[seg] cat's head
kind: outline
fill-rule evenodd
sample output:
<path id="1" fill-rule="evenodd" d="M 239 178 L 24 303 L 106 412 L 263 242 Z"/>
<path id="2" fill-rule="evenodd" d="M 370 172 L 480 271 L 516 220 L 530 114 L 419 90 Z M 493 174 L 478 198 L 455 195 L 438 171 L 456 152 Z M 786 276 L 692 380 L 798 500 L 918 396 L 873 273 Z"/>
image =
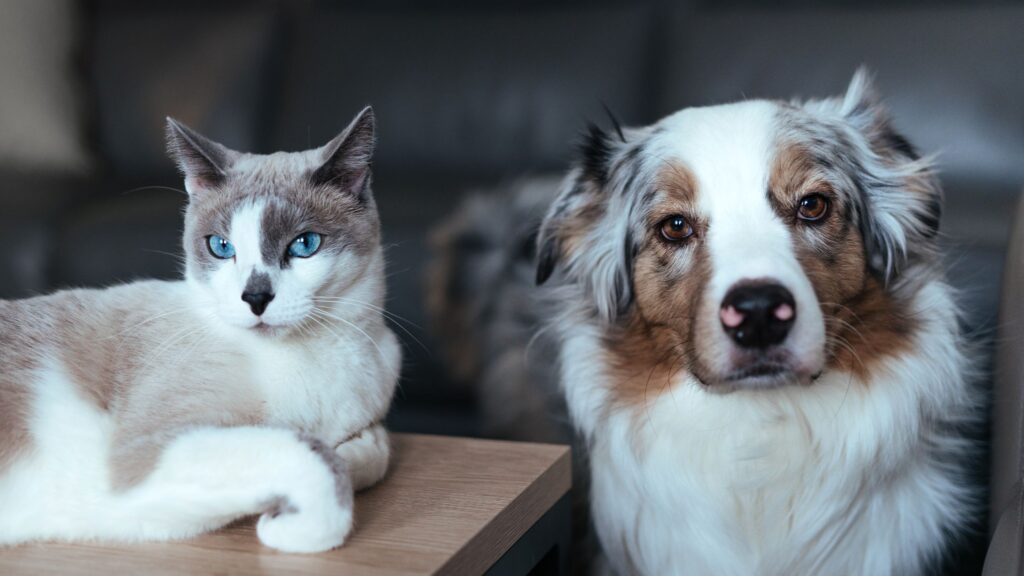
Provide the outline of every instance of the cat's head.
<path id="1" fill-rule="evenodd" d="M 189 198 L 183 240 L 186 259 L 186 279 L 201 304 L 229 326 L 261 333 L 280 334 L 317 321 L 318 311 L 329 310 L 356 285 L 379 258 L 379 219 L 371 191 L 371 162 L 375 139 L 375 121 L 372 109 L 366 107 L 341 134 L 322 147 L 302 152 L 261 155 L 237 152 L 208 139 L 175 120 L 167 119 L 168 151 L 183 173 Z"/>

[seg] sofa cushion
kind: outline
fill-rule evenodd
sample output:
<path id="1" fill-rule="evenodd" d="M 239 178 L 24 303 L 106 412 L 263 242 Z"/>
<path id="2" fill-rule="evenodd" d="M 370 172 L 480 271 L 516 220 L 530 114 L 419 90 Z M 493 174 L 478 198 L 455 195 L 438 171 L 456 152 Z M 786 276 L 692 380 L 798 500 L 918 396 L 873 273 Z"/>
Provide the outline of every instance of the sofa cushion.
<path id="1" fill-rule="evenodd" d="M 1024 53 L 1024 7 L 989 7 L 985 9 L 929 8 L 843 10 L 714 12 L 693 14 L 681 9 L 675 18 L 660 110 L 665 113 L 683 106 L 729 101 L 743 97 L 805 97 L 841 94 L 857 66 L 866 65 L 876 73 L 880 91 L 894 113 L 896 124 L 925 152 L 941 152 L 940 162 L 944 175 L 1002 185 L 1007 195 L 1013 195 L 1024 180 L 1024 74 L 1020 73 L 1020 55 Z"/>
<path id="2" fill-rule="evenodd" d="M 93 77 L 98 105 L 98 136 L 107 160 L 117 175 L 132 175 L 173 172 L 173 166 L 164 153 L 165 116 L 173 116 L 231 147 L 249 151 L 262 147 L 261 131 L 267 124 L 264 107 L 275 76 L 273 65 L 277 27 L 275 23 L 276 9 L 268 3 L 127 2 L 109 1 L 98 3 L 95 15 Z"/>
<path id="3" fill-rule="evenodd" d="M 186 195 L 160 187 L 138 186 L 133 183 L 106 183 L 97 185 L 92 201 L 79 204 L 62 216 L 56 225 L 55 242 L 58 247 L 54 254 L 50 281 L 58 288 L 81 286 L 96 287 L 143 278 L 180 278 L 182 214 L 186 200 Z"/>
<path id="4" fill-rule="evenodd" d="M 380 144 L 377 159 L 382 167 L 406 170 L 457 170 L 513 176 L 525 168 L 565 166 L 572 145 L 588 117 L 603 121 L 602 101 L 629 122 L 641 121 L 647 106 L 645 87 L 649 84 L 651 14 L 643 7 L 502 8 L 449 11 L 386 11 L 349 10 L 338 4 L 320 3 L 308 14 L 289 65 L 277 142 L 289 149 L 325 142 L 361 107 L 371 103 L 377 111 Z"/>
<path id="5" fill-rule="evenodd" d="M 7 169 L 0 171 L 0 298 L 21 298 L 41 293 L 48 290 L 52 256 L 59 248 L 58 223 L 88 192 L 94 181 L 84 178 L 46 172 Z"/>

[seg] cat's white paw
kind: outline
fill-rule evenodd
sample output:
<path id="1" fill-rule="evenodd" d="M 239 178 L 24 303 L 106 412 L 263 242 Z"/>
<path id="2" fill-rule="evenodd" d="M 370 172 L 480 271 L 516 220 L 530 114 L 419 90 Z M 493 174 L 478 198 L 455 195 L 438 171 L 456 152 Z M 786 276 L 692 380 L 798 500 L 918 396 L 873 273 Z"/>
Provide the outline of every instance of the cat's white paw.
<path id="1" fill-rule="evenodd" d="M 320 508 L 310 506 L 304 510 L 297 509 L 287 504 L 280 510 L 265 513 L 259 518 L 256 529 L 260 541 L 267 546 L 281 551 L 293 553 L 312 553 L 326 551 L 342 545 L 351 530 L 353 515 L 351 506 L 343 507 L 336 503 L 326 503 Z"/>
<path id="2" fill-rule="evenodd" d="M 353 489 L 343 460 L 322 442 L 312 438 L 302 438 L 316 456 L 309 470 L 296 470 L 296 484 L 288 495 L 275 497 L 269 505 L 269 509 L 259 518 L 256 529 L 258 537 L 265 545 L 285 552 L 308 553 L 325 551 L 342 545 L 351 530 L 353 522 Z"/>
<path id="3" fill-rule="evenodd" d="M 387 472 L 390 454 L 390 446 L 387 432 L 383 425 L 378 423 L 368 427 L 352 438 L 338 445 L 335 451 L 346 463 L 354 489 L 359 490 L 372 486 L 381 480 Z"/>

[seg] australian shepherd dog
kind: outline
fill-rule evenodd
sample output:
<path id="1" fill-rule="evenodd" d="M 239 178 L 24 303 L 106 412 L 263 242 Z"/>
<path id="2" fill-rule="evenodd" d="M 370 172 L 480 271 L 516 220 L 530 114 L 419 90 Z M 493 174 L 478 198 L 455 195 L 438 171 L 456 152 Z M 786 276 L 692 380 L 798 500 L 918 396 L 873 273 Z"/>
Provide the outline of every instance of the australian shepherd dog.
<path id="1" fill-rule="evenodd" d="M 934 569 L 945 548 L 976 512 L 973 490 L 965 480 L 963 427 L 976 413 L 956 301 L 944 278 L 936 247 L 942 194 L 931 165 L 896 130 L 862 70 L 842 97 L 796 102 L 754 101 L 681 110 L 645 128 L 590 129 L 577 164 L 549 195 L 523 191 L 470 205 L 439 233 L 433 306 L 449 327 L 469 334 L 452 354 L 486 372 L 487 350 L 529 352 L 528 337 L 503 325 L 530 322 L 558 357 L 549 370 L 588 457 L 590 517 L 608 568 L 619 574 L 777 575 L 918 574 Z M 521 374 L 507 364 L 487 377 L 489 387 L 504 378 L 504 399 L 489 410 L 511 412 L 548 392 L 528 358 Z M 492 264 L 491 288 L 475 292 L 457 277 L 503 250 L 508 264 Z M 543 206 L 535 236 L 499 222 L 517 215 L 517 196 Z M 539 286 L 528 291 L 515 260 L 530 260 Z M 504 229 L 514 241 L 487 242 Z M 535 254 L 518 246 L 535 238 Z"/>

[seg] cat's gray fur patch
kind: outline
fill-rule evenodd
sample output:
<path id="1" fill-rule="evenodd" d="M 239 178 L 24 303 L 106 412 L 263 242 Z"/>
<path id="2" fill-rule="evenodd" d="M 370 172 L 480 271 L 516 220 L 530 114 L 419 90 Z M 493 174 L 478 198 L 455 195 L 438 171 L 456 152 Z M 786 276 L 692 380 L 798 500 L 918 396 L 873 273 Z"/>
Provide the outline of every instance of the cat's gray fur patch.
<path id="1" fill-rule="evenodd" d="M 263 513 L 273 518 L 286 514 L 291 514 L 298 513 L 299 509 L 286 497 L 281 494 L 270 499 L 267 503 L 262 506 Z"/>
<path id="2" fill-rule="evenodd" d="M 351 505 L 353 492 L 346 462 L 330 447 L 314 436 L 300 434 L 300 440 L 307 443 L 313 452 L 320 456 L 331 472 L 335 480 L 336 496 L 340 505 L 345 508 Z"/>

